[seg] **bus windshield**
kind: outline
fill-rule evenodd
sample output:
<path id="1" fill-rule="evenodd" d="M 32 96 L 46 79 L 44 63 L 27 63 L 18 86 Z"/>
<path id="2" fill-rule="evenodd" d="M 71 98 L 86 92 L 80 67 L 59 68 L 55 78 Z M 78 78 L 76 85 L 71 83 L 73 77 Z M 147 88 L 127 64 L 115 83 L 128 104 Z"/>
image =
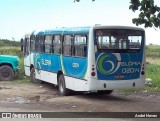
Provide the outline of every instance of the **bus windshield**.
<path id="1" fill-rule="evenodd" d="M 119 52 L 138 52 L 140 50 L 143 38 L 142 40 L 142 31 L 135 30 L 119 29 L 102 29 L 100 30 L 96 30 L 95 32 L 96 36 L 96 40 L 97 46 L 98 51 Z"/>

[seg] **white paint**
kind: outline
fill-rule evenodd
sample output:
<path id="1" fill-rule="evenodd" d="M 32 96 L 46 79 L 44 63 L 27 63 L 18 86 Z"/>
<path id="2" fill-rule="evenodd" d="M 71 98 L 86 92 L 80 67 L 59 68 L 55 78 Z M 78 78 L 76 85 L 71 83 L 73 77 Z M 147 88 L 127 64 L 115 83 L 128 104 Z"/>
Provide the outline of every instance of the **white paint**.
<path id="1" fill-rule="evenodd" d="M 126 89 L 133 88 L 133 82 L 134 84 L 135 82 L 135 86 L 134 88 L 144 88 L 145 83 L 145 79 L 143 76 L 142 78 L 130 80 L 116 80 L 118 81 L 114 80 L 106 80 L 108 81 L 101 80 L 97 80 L 89 78 L 88 81 L 89 85 L 88 83 L 88 89 L 89 91 L 104 90 L 111 90 L 122 89 Z M 103 87 L 104 83 L 108 86 L 105 88 Z"/>

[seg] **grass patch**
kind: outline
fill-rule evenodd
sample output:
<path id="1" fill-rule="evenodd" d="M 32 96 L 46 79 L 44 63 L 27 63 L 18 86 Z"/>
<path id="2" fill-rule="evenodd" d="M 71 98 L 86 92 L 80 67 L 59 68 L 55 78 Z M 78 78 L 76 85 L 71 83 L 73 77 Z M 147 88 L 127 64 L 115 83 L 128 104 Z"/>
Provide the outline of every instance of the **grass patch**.
<path id="1" fill-rule="evenodd" d="M 145 92 L 143 93 L 152 92 L 160 92 L 160 88 L 158 87 L 154 87 L 146 86 L 143 88 L 135 89 L 137 88 L 133 89 L 126 89 L 118 90 L 121 92 Z"/>
<path id="2" fill-rule="evenodd" d="M 20 47 L 20 42 L 18 41 L 12 41 L 5 39 L 0 39 L 0 47 L 7 46 L 11 46 Z"/>
<path id="3" fill-rule="evenodd" d="M 25 79 L 26 75 L 25 77 L 24 64 L 24 58 L 20 58 L 19 65 L 19 66 L 21 70 L 18 74 L 18 72 L 15 73 L 15 77 L 14 78 L 15 80 L 22 79 L 22 80 Z"/>
<path id="4" fill-rule="evenodd" d="M 147 63 L 152 64 L 160 65 L 160 58 L 154 58 L 148 57 L 146 60 Z"/>
<path id="5" fill-rule="evenodd" d="M 147 46 L 146 47 L 146 56 L 152 58 L 160 58 L 160 46 L 156 45 L 149 45 Z"/>
<path id="6" fill-rule="evenodd" d="M 23 57 L 23 53 L 21 52 L 20 47 L 12 47 L 9 46 L 5 47 L 0 47 L 0 54 L 3 55 L 10 55 L 17 56 L 21 58 Z"/>
<path id="7" fill-rule="evenodd" d="M 160 65 L 152 64 L 147 64 L 146 69 L 146 76 L 147 78 L 151 78 L 152 79 L 152 83 L 151 87 L 158 88 L 160 89 Z"/>

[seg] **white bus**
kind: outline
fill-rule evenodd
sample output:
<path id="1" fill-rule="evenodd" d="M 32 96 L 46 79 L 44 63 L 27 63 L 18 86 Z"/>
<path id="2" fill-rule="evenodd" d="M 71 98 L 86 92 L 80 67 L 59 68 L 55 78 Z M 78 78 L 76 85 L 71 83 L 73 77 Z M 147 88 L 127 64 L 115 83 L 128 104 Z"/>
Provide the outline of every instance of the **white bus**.
<path id="1" fill-rule="evenodd" d="M 120 26 L 100 26 L 81 27 L 63 28 L 57 28 L 49 30 L 38 31 L 34 31 L 30 34 L 26 35 L 22 42 L 22 47 L 24 54 L 24 62 L 25 74 L 30 77 L 31 81 L 35 83 L 39 83 L 43 81 L 58 85 L 60 94 L 63 95 L 68 95 L 72 91 L 77 91 L 96 92 L 100 94 L 110 94 L 113 90 L 117 89 L 132 88 L 143 88 L 145 80 L 145 33 L 144 29 L 132 27 Z"/>

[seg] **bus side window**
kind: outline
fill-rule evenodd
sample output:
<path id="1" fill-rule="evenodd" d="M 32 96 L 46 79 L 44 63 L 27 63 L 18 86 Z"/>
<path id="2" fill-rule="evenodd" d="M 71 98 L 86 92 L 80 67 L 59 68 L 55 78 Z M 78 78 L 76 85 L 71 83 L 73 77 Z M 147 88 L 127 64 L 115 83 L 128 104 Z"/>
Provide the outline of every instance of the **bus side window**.
<path id="1" fill-rule="evenodd" d="M 27 55 L 29 54 L 29 38 L 25 38 L 24 49 L 24 54 Z"/>
<path id="2" fill-rule="evenodd" d="M 44 52 L 44 36 L 41 35 L 37 35 L 36 40 L 36 51 L 39 52 Z"/>
<path id="3" fill-rule="evenodd" d="M 45 38 L 45 53 L 51 53 L 52 51 L 52 36 L 50 35 L 46 35 Z"/>
<path id="4" fill-rule="evenodd" d="M 65 55 L 71 56 L 72 54 L 72 37 L 73 39 L 72 35 L 64 35 L 63 42 L 63 50 L 62 54 Z"/>
<path id="5" fill-rule="evenodd" d="M 35 44 L 35 51 L 38 52 L 38 47 L 39 45 L 38 34 L 35 39 L 36 39 Z"/>
<path id="6" fill-rule="evenodd" d="M 56 54 L 61 54 L 61 36 L 59 35 L 54 35 L 53 40 L 53 52 Z"/>
<path id="7" fill-rule="evenodd" d="M 74 52 L 75 50 L 74 54 L 75 52 L 74 56 L 79 57 L 86 57 L 87 55 L 87 36 L 85 35 L 75 35 L 74 40 L 74 49 L 75 47 Z"/>
<path id="8" fill-rule="evenodd" d="M 30 43 L 30 51 L 33 52 L 35 51 L 35 35 L 32 35 L 30 41 L 31 45 Z"/>

